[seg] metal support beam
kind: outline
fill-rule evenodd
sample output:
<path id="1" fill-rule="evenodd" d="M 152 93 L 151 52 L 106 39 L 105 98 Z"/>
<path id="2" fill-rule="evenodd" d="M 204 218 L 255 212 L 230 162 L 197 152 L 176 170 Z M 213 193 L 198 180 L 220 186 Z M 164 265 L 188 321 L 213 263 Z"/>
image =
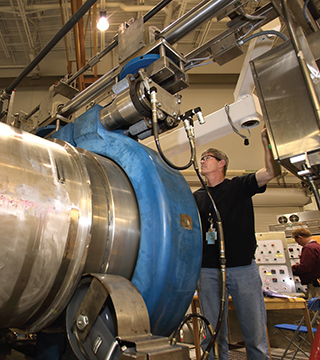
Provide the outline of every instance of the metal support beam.
<path id="1" fill-rule="evenodd" d="M 87 0 L 81 7 L 77 12 L 66 24 L 63 28 L 58 31 L 58 32 L 41 51 L 34 59 L 15 80 L 9 87 L 5 89 L 1 96 L 1 99 L 7 99 L 18 84 L 37 66 L 40 62 L 52 49 L 62 38 L 84 15 L 91 7 L 97 0 Z"/>
<path id="2" fill-rule="evenodd" d="M 77 24 L 73 27 L 74 37 L 76 57 L 77 70 L 81 69 L 85 64 L 86 63 L 85 56 L 84 32 L 83 20 L 82 17 Z M 81 0 L 73 0 L 71 1 L 71 5 L 72 15 L 73 15 L 80 9 L 82 2 Z M 78 77 L 78 82 L 79 90 L 82 91 L 85 87 L 84 79 L 84 75 L 80 75 L 79 79 Z"/>

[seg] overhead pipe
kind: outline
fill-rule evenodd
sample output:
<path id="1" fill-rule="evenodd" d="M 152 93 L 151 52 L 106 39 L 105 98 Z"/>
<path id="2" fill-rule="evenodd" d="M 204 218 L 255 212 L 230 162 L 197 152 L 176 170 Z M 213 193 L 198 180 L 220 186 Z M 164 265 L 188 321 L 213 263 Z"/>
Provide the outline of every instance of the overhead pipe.
<path id="1" fill-rule="evenodd" d="M 239 23 L 235 23 L 229 26 L 228 29 L 221 33 L 219 35 L 208 41 L 204 44 L 193 50 L 189 53 L 184 56 L 187 60 L 187 64 L 185 66 L 185 70 L 190 69 L 190 63 L 195 59 L 201 58 L 205 57 L 207 53 L 207 49 L 216 44 L 236 31 L 239 27 Z M 277 17 L 278 17 L 278 13 L 275 10 L 273 4 L 269 3 L 255 12 L 254 15 L 265 18 L 259 21 L 259 27 L 260 27 L 271 21 Z M 247 20 L 240 25 L 240 28 L 244 28 L 250 24 L 250 20 L 246 19 Z"/>
<path id="2" fill-rule="evenodd" d="M 70 84 L 86 71 L 93 66 L 97 64 L 100 60 L 102 58 L 111 51 L 118 45 L 118 35 L 116 35 L 113 41 L 102 51 L 98 54 L 94 55 L 87 63 L 87 64 L 77 71 L 72 77 L 67 80 L 67 84 Z M 149 12 L 144 15 L 143 20 L 144 23 L 151 19 L 151 18 L 161 10 L 173 0 L 162 0 L 162 1 L 152 8 Z M 108 5 L 109 7 L 109 2 Z"/>
<path id="3" fill-rule="evenodd" d="M 40 52 L 26 68 L 22 72 L 4 91 L 1 95 L 0 99 L 3 100 L 7 99 L 15 88 L 40 62 L 52 49 L 73 27 L 85 14 L 97 0 L 87 0 L 73 16 L 69 20 L 58 32 Z"/>
<path id="4" fill-rule="evenodd" d="M 109 78 L 109 74 L 113 73 L 116 69 L 116 67 L 96 81 L 86 89 L 72 99 L 61 109 L 60 114 L 64 115 L 71 114 L 79 108 L 79 107 L 89 103 L 94 96 L 97 95 L 97 90 L 99 93 L 102 91 L 113 81 L 112 78 Z M 107 54 L 118 45 L 118 36 L 115 36 L 115 38 L 111 44 L 104 49 L 101 53 L 97 55 L 97 60 L 93 63 L 89 62 L 83 67 L 76 72 L 72 77 L 67 80 L 67 84 L 71 84 L 75 80 L 82 74 L 92 66 L 94 66 L 101 58 Z M 173 0 L 163 0 L 144 15 L 143 20 L 145 22 L 149 20 L 162 9 L 169 4 Z M 34 114 L 40 109 L 40 105 L 39 105 L 31 111 L 26 117 L 27 119 Z"/>
<path id="5" fill-rule="evenodd" d="M 73 113 L 79 108 L 84 106 L 99 95 L 103 91 L 114 82 L 114 78 L 113 74 L 119 66 L 118 64 L 117 66 L 104 75 L 88 87 L 79 93 L 60 109 L 59 114 L 64 116 L 68 116 Z"/>
<path id="6" fill-rule="evenodd" d="M 204 0 L 179 19 L 175 22 L 173 28 L 171 25 L 162 31 L 159 35 L 161 37 L 165 37 L 166 40 L 171 43 L 177 41 L 195 28 L 214 16 L 226 6 L 235 1 L 225 0 L 212 1 Z M 59 114 L 64 116 L 68 116 L 87 104 L 95 97 L 107 88 L 114 80 L 112 77 L 117 68 L 117 66 L 110 71 L 95 82 L 72 99 L 60 109 Z M 99 56 L 104 55 L 118 45 L 116 36 L 115 39 Z M 71 78 L 66 82 L 69 84 L 76 79 L 76 77 L 80 76 L 84 68 L 82 68 Z M 167 5 L 168 0 L 164 0 L 156 7 L 158 12 L 162 7 Z M 149 19 L 151 15 L 155 13 L 154 9 L 151 13 L 147 13 L 144 18 Z M 179 30 L 180 26 L 183 30 L 182 32 Z"/>
<path id="7" fill-rule="evenodd" d="M 195 28 L 214 16 L 226 6 L 233 2 L 235 0 L 218 0 L 212 1 L 204 0 L 171 25 L 164 29 L 159 35 L 159 37 L 163 37 L 171 44 L 177 41 Z M 59 112 L 62 115 L 67 116 L 74 112 L 81 106 L 87 105 L 94 96 L 95 87 L 95 83 L 100 93 L 113 81 L 108 74 L 110 74 L 116 69 L 114 68 L 93 84 L 69 101 Z M 114 48 L 117 44 L 117 36 L 115 39 L 106 49 Z M 166 5 L 166 0 L 164 0 L 159 4 L 159 8 Z M 149 19 L 152 14 L 147 13 L 144 18 Z M 75 75 L 67 81 L 69 83 L 75 79 Z M 80 69 L 76 75 L 79 76 L 82 69 Z M 106 55 L 106 50 L 102 52 Z M 182 31 L 179 30 L 181 26 Z"/>
<path id="8" fill-rule="evenodd" d="M 103 51 L 89 60 L 86 65 L 85 65 L 80 69 L 71 77 L 67 80 L 67 84 L 71 84 L 74 81 L 81 75 L 90 68 L 97 64 L 100 60 L 103 57 L 108 53 L 114 49 L 118 44 L 117 35 L 116 37 L 112 42 L 112 43 L 107 46 Z M 90 60 L 95 60 L 93 61 Z"/>
<path id="9" fill-rule="evenodd" d="M 143 18 L 144 22 L 147 22 L 149 20 L 156 14 L 171 2 L 173 0 L 164 0 L 159 3 L 147 13 L 145 14 Z"/>
<path id="10" fill-rule="evenodd" d="M 150 11 L 151 6 L 149 5 L 127 5 L 122 2 L 108 2 L 108 8 L 120 8 L 122 11 L 127 12 Z M 31 5 L 27 5 L 26 8 L 26 14 L 31 14 L 45 11 L 58 10 L 60 5 L 56 4 L 33 4 Z M 13 14 L 17 13 L 16 11 L 9 6 L 0 6 L 0 12 Z"/>
<path id="11" fill-rule="evenodd" d="M 1 67 L 0 65 L 0 69 L 14 69 L 23 68 L 26 66 L 22 65 L 2 65 Z"/>
<path id="12" fill-rule="evenodd" d="M 78 109 L 78 107 L 82 106 L 85 100 L 86 105 L 96 94 L 95 91 L 99 90 L 99 93 L 105 89 L 113 80 L 108 78 L 108 74 L 112 73 L 117 68 L 115 68 L 105 75 L 79 94 L 74 98 L 69 101 L 63 108 L 59 114 L 70 114 Z M 82 74 L 91 67 L 95 65 L 104 56 L 115 48 L 118 44 L 118 39 L 116 35 L 112 43 L 107 46 L 102 52 L 97 55 L 95 61 L 93 62 L 88 61 L 86 65 L 77 71 L 72 77 L 67 80 L 67 84 L 71 84 L 75 80 Z M 153 8 L 147 13 L 143 17 L 145 23 L 149 20 L 157 13 L 173 0 L 163 0 Z M 40 106 L 39 105 L 31 111 L 32 112 L 27 115 L 26 120 L 39 110 Z"/>
<path id="13" fill-rule="evenodd" d="M 205 0 L 192 9 L 183 16 L 177 20 L 161 31 L 157 38 L 163 37 L 168 43 L 173 44 L 175 43 L 202 24 L 216 15 L 227 6 L 231 4 L 235 0 L 213 0 L 209 1 Z"/>
<path id="14" fill-rule="evenodd" d="M 195 6 L 187 12 L 181 16 L 175 21 L 173 23 L 169 22 L 171 23 L 165 27 L 166 28 L 162 30 L 162 32 L 170 28 L 168 27 L 176 26 L 187 17 L 191 17 L 189 16 L 191 15 L 203 6 L 211 0 L 204 0 L 200 2 Z"/>

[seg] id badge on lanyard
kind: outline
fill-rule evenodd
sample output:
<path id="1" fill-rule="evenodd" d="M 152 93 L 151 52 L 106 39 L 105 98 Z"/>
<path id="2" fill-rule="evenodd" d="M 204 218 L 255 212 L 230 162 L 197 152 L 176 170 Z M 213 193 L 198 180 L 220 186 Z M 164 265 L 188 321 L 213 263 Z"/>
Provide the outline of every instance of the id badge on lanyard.
<path id="1" fill-rule="evenodd" d="M 210 222 L 210 226 L 207 232 L 206 233 L 206 240 L 208 245 L 214 245 L 216 240 L 217 240 L 217 232 L 213 225 L 214 221 L 211 217 L 212 216 L 209 216 L 208 221 Z"/>

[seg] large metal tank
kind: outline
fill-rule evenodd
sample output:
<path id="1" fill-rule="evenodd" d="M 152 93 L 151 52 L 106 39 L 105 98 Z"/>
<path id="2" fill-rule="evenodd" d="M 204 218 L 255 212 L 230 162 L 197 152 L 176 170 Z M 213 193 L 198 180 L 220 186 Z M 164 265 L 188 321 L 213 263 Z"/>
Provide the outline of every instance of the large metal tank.
<path id="1" fill-rule="evenodd" d="M 168 336 L 178 326 L 190 303 L 195 290 L 200 269 L 202 252 L 201 227 L 198 211 L 191 191 L 180 172 L 167 166 L 156 152 L 119 133 L 107 131 L 100 123 L 99 114 L 101 107 L 96 106 L 56 133 L 56 139 L 49 141 L 0 123 L 0 222 L 2 226 L 0 234 L 0 328 L 18 328 L 31 333 L 46 329 L 65 309 L 84 273 L 109 274 L 120 275 L 130 280 L 140 293 L 148 309 L 152 334 Z"/>
<path id="2" fill-rule="evenodd" d="M 31 332 L 35 332 L 47 326 L 59 315 L 66 306 L 83 272 L 111 273 L 130 278 L 133 272 L 139 247 L 140 226 L 138 209 L 134 191 L 124 172 L 111 160 L 74 147 L 60 140 L 48 141 L 0 123 L 0 216 L 1 222 L 0 245 L 0 311 L 1 327 L 19 327 L 26 328 Z"/>

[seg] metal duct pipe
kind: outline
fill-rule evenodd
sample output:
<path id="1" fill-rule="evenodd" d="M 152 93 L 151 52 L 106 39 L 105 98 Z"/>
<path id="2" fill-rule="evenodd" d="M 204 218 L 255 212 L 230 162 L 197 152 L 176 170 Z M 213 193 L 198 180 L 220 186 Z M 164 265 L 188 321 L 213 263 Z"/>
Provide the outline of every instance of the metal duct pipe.
<path id="1" fill-rule="evenodd" d="M 235 0 L 214 0 L 208 1 L 206 0 L 201 3 L 192 9 L 182 17 L 178 19 L 160 32 L 157 38 L 164 37 L 168 43 L 173 44 L 178 41 L 189 33 L 196 28 L 208 20 L 216 15 L 227 6 L 233 3 Z"/>
<path id="2" fill-rule="evenodd" d="M 0 246 L 0 320 L 1 328 L 15 327 L 25 329 L 32 333 L 47 327 L 65 308 L 83 273 L 87 272 L 116 274 L 131 278 L 135 267 L 140 238 L 140 227 L 139 212 L 135 195 L 130 182 L 122 169 L 111 160 L 74 147 L 60 140 L 55 143 L 0 123 L 0 140 L 1 144 L 0 163 L 0 213 L 1 223 Z"/>

